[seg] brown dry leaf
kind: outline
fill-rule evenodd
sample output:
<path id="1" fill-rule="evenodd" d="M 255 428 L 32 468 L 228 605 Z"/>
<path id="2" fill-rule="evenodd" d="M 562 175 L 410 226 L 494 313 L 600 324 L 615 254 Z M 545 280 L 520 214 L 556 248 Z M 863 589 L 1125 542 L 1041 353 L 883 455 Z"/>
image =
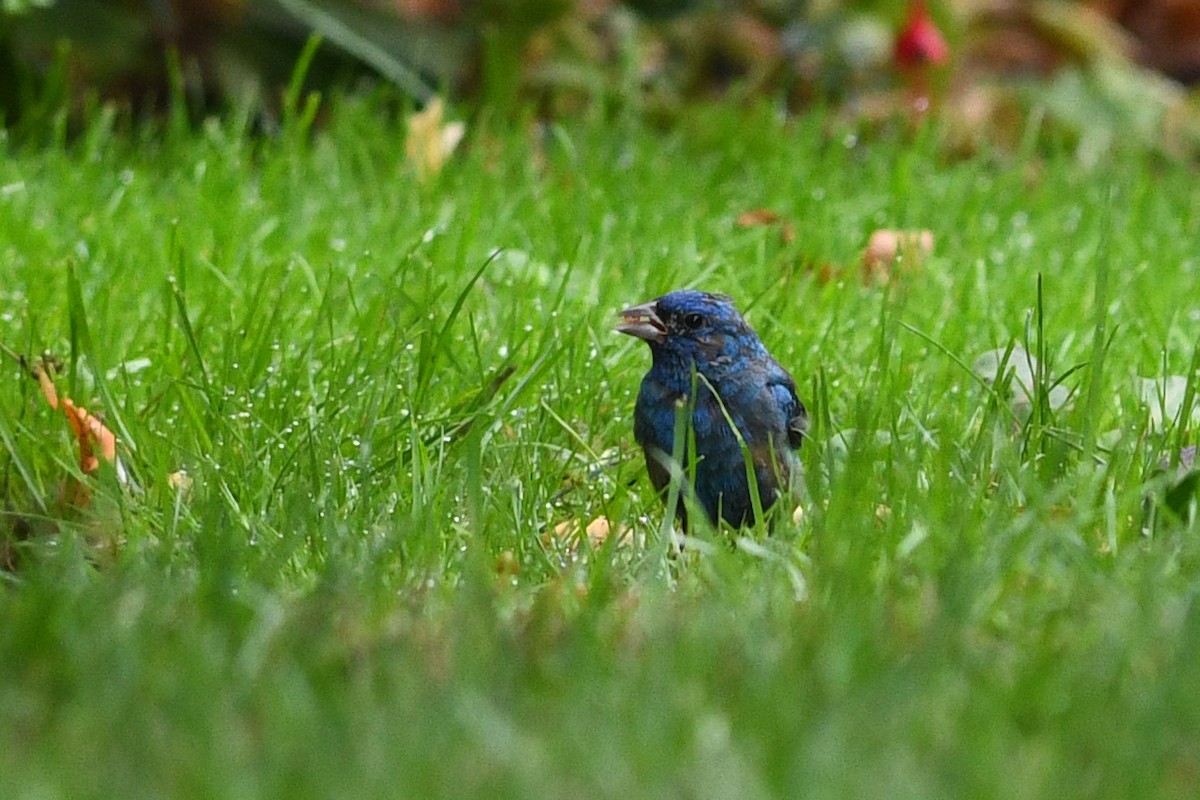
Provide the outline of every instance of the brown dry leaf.
<path id="1" fill-rule="evenodd" d="M 807 273 L 813 274 L 820 283 L 830 283 L 838 280 L 842 278 L 846 270 L 840 266 L 831 262 L 818 262 L 806 260 L 801 263 L 801 269 Z"/>
<path id="2" fill-rule="evenodd" d="M 435 96 L 422 111 L 413 114 L 408 118 L 409 128 L 405 144 L 407 158 L 416 170 L 419 180 L 423 182 L 440 173 L 445 163 L 461 141 L 465 133 L 465 123 L 460 121 L 443 123 L 445 108 L 443 98 Z"/>
<path id="3" fill-rule="evenodd" d="M 186 471 L 181 469 L 181 470 L 168 474 L 167 479 L 169 485 L 185 498 L 189 495 L 194 482 L 192 478 L 188 475 Z"/>
<path id="4" fill-rule="evenodd" d="M 759 208 L 741 212 L 735 219 L 735 224 L 739 227 L 750 227 L 771 225 L 778 222 L 783 218 L 778 213 L 772 210 L 764 208 Z"/>
<path id="5" fill-rule="evenodd" d="M 874 232 L 871 236 L 862 258 L 862 275 L 864 283 L 886 283 L 894 277 L 894 265 L 901 260 L 906 271 L 912 271 L 920 267 L 933 250 L 934 240 L 932 232 L 927 230 L 907 231 L 881 229 Z"/>
<path id="6" fill-rule="evenodd" d="M 616 544 L 621 547 L 630 543 L 632 534 L 631 529 L 624 525 L 613 526 L 605 516 L 600 515 L 583 527 L 581 519 L 565 520 L 543 535 L 543 543 L 549 546 L 563 547 L 574 553 L 585 536 L 592 550 L 598 548 L 612 535 L 618 536 Z"/>
<path id="7" fill-rule="evenodd" d="M 520 565 L 518 560 L 512 550 L 504 550 L 499 554 L 496 564 L 496 571 L 499 576 L 503 578 L 514 578 L 520 573 Z"/>
<path id="8" fill-rule="evenodd" d="M 795 240 L 795 231 L 793 223 L 784 219 L 778 212 L 764 208 L 758 208 L 739 213 L 735 219 L 735 225 L 741 228 L 780 225 L 780 234 L 783 244 L 788 244 Z"/>

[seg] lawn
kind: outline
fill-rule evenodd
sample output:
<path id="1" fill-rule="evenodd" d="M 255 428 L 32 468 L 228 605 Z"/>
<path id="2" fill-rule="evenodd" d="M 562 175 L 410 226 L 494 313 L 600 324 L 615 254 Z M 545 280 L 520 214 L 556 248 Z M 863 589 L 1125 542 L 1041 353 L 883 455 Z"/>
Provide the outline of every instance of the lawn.
<path id="1" fill-rule="evenodd" d="M 822 115 L 783 121 L 768 109 L 701 107 L 668 133 L 623 115 L 540 127 L 472 121 L 464 144 L 440 175 L 420 183 L 405 158 L 403 116 L 372 98 L 331 98 L 315 132 L 295 117 L 265 138 L 239 117 L 143 132 L 100 112 L 65 142 L 0 145 L 0 343 L 18 354 L 61 358 L 58 390 L 102 417 L 119 438 L 127 483 L 109 463 L 84 478 L 71 430 L 13 358 L 0 361 L 0 537 L 14 566 L 0 575 L 0 798 L 277 797 L 1191 798 L 1200 792 L 1200 532 L 1186 490 L 1165 498 L 1180 449 L 1195 442 L 1189 413 L 1162 420 L 1168 377 L 1193 374 L 1200 321 L 1200 203 L 1194 169 L 1124 151 L 1085 171 L 1065 144 L 1031 139 L 1029 152 L 948 158 L 937 127 L 858 132 Z M 616 310 L 682 286 L 729 292 L 797 383 L 812 416 L 803 519 L 764 531 L 702 532 L 674 557 L 631 430 L 634 397 L 650 356 L 643 344 L 611 331 Z M 931 230 L 934 253 L 881 285 L 862 285 L 858 264 L 868 237 L 878 228 Z M 1015 345 L 1042 356 L 1031 403 L 1012 405 L 1010 383 L 991 388 L 971 371 L 981 353 Z M 792 225 L 740 226 L 739 213 L 770 208 Z M 63 486 L 82 478 L 93 496 L 83 508 L 63 507 Z M 572 532 L 603 516 L 611 535 L 581 542 Z"/>

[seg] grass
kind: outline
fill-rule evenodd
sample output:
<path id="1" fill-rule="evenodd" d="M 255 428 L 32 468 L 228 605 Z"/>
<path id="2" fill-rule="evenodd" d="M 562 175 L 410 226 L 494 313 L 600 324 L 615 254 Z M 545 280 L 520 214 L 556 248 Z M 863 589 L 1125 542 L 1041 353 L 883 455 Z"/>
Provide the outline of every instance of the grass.
<path id="1" fill-rule="evenodd" d="M 845 137 L 820 116 L 782 123 L 766 110 L 702 108 L 669 135 L 627 118 L 512 131 L 476 120 L 464 151 L 426 186 L 404 164 L 401 122 L 371 99 L 331 99 L 317 133 L 256 140 L 237 118 L 143 134 L 100 112 L 70 144 L 6 148 L 0 167 L 0 342 L 26 355 L 50 350 L 66 362 L 60 389 L 104 417 L 119 436 L 137 492 L 103 468 L 85 511 L 55 506 L 60 484 L 78 469 L 68 430 L 11 362 L 0 385 L 0 480 L 9 546 L 20 561 L 0 590 L 0 797 L 59 797 L 1194 797 L 1200 784 L 1200 547 L 1194 512 L 1148 511 L 1158 462 L 1195 438 L 1183 423 L 1154 424 L 1134 380 L 1195 372 L 1200 206 L 1191 169 L 1125 154 L 1091 173 L 1063 152 L 946 161 L 936 134 Z M 684 285 L 731 292 L 798 385 L 816 424 L 803 452 L 811 495 L 803 522 L 766 537 L 718 534 L 669 559 L 657 503 L 632 440 L 632 402 L 649 353 L 610 330 L 616 309 Z M 930 228 L 937 248 L 922 270 L 883 288 L 817 280 L 804 263 L 855 264 L 870 232 L 878 227 Z M 1043 358 L 1032 410 L 1023 418 L 969 372 L 977 354 L 1016 343 Z M 546 532 L 603 515 L 636 535 L 572 552 Z M 737 213 L 771 207 L 796 223 L 790 244 L 773 227 L 737 228 Z M 1073 400 L 1058 410 L 1043 401 L 1062 374 Z M 183 468 L 195 483 L 185 498 L 166 479 Z"/>

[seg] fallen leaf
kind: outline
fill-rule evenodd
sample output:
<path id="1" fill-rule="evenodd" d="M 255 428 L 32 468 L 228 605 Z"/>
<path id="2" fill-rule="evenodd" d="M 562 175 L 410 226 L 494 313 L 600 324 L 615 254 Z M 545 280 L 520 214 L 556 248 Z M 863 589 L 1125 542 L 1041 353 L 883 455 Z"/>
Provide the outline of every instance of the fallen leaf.
<path id="1" fill-rule="evenodd" d="M 842 278 L 846 272 L 844 268 L 831 262 L 816 262 L 809 260 L 804 260 L 801 265 L 801 269 L 805 272 L 814 275 L 820 283 L 828 283 L 833 282 Z"/>
<path id="2" fill-rule="evenodd" d="M 603 543 L 609 536 L 611 532 L 611 527 L 607 518 L 603 516 L 599 516 L 587 525 L 585 530 L 588 540 L 592 547 L 596 547 Z"/>
<path id="3" fill-rule="evenodd" d="M 496 571 L 498 575 L 504 578 L 514 578 L 519 574 L 520 570 L 519 562 L 512 550 L 503 550 L 497 558 Z"/>
<path id="4" fill-rule="evenodd" d="M 167 479 L 169 485 L 185 498 L 189 495 L 194 482 L 184 469 L 168 474 Z"/>
<path id="5" fill-rule="evenodd" d="M 445 163 L 457 147 L 465 133 L 465 123 L 460 121 L 444 123 L 444 101 L 435 95 L 422 111 L 412 114 L 408 121 L 408 133 L 405 144 L 407 160 L 415 167 L 419 181 L 423 182 L 440 173 Z"/>
<path id="6" fill-rule="evenodd" d="M 795 229 L 793 223 L 784 219 L 778 212 L 764 208 L 759 208 L 739 213 L 735 219 L 735 226 L 743 228 L 779 225 L 781 239 L 785 245 L 795 240 Z"/>
<path id="7" fill-rule="evenodd" d="M 37 380 L 41 394 L 51 408 L 62 411 L 78 444 L 80 470 L 86 475 L 97 471 L 102 460 L 114 465 L 119 483 L 128 486 L 133 485 L 117 455 L 116 436 L 100 419 L 81 406 L 77 406 L 69 397 L 59 398 L 53 379 L 53 372 L 56 368 L 53 358 L 44 357 L 29 370 L 32 376 Z M 62 500 L 69 505 L 81 507 L 87 505 L 91 498 L 91 489 L 71 477 L 62 488 Z"/>
<path id="8" fill-rule="evenodd" d="M 61 403 L 61 407 L 76 437 L 80 450 L 80 469 L 87 475 L 99 469 L 100 459 L 96 455 L 97 448 L 102 459 L 111 463 L 116 461 L 116 437 L 98 418 L 88 412 L 85 408 L 75 405 L 70 398 L 63 397 Z"/>
<path id="9" fill-rule="evenodd" d="M 38 382 L 41 391 L 44 397 L 51 408 L 57 410 L 59 407 L 59 401 L 54 383 L 47 367 L 43 364 L 39 363 L 34 365 L 32 369 L 32 374 Z"/>
<path id="10" fill-rule="evenodd" d="M 894 277 L 896 264 L 900 262 L 908 272 L 919 268 L 927 257 L 932 254 L 934 243 L 933 233 L 929 230 L 907 231 L 880 229 L 872 233 L 862 257 L 862 273 L 864 283 L 886 283 Z"/>
<path id="11" fill-rule="evenodd" d="M 739 213 L 735 219 L 735 224 L 739 227 L 749 227 L 773 225 L 783 219 L 778 213 L 772 210 L 764 208 L 759 208 Z"/>
<path id="12" fill-rule="evenodd" d="M 575 552 L 585 537 L 591 549 L 599 548 L 612 534 L 618 537 L 616 544 L 620 546 L 627 544 L 631 541 L 631 529 L 624 525 L 613 526 L 605 516 L 600 515 L 584 526 L 579 519 L 561 521 L 550 531 L 543 535 L 543 543 L 549 546 L 565 547 L 569 552 Z"/>

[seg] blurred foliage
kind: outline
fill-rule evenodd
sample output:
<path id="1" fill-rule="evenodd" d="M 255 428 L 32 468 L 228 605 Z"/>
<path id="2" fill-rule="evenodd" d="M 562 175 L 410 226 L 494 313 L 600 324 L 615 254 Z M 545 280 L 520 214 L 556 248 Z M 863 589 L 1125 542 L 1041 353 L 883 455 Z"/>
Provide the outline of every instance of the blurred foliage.
<path id="1" fill-rule="evenodd" d="M 908 120 L 934 109 L 946 119 L 951 147 L 970 151 L 984 143 L 1017 146 L 1034 131 L 1074 145 L 1084 161 L 1095 163 L 1113 146 L 1126 140 L 1174 156 L 1195 157 L 1200 150 L 1197 102 L 1180 80 L 1200 75 L 1200 16 L 1179 0 L 963 0 L 902 4 L 864 0 L 389 0 L 3 0 L 0 24 L 0 115 L 17 136 L 46 136 L 99 102 L 129 109 L 131 118 L 154 117 L 181 100 L 193 118 L 231 107 L 248 108 L 269 132 L 279 116 L 283 93 L 307 39 L 318 35 L 323 43 L 305 75 L 309 90 L 389 84 L 420 106 L 439 93 L 477 102 L 503 117 L 530 104 L 546 117 L 596 110 L 634 110 L 668 122 L 696 100 L 768 98 L 795 113 L 817 104 L 839 107 L 853 124 Z M 952 52 L 948 63 L 914 64 L 904 34 L 914 34 L 914 14 L 921 18 L 921 35 L 944 34 Z"/>

